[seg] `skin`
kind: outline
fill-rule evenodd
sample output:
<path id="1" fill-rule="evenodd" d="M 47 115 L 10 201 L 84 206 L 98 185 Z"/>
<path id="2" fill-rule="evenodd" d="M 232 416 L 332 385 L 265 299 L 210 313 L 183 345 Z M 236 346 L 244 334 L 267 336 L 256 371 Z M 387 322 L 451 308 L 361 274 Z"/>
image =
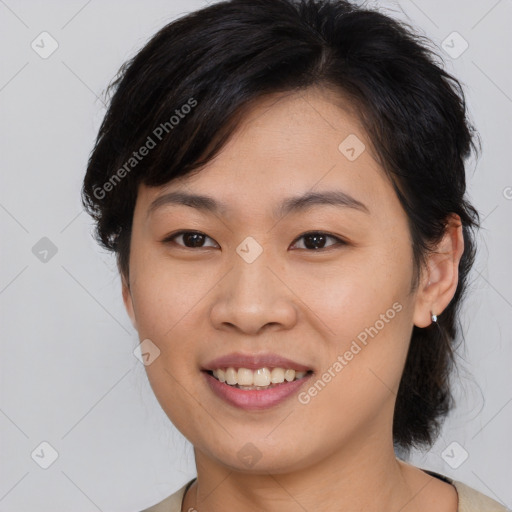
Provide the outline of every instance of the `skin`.
<path id="1" fill-rule="evenodd" d="M 346 102 L 331 90 L 314 88 L 299 93 L 273 94 L 255 104 L 223 151 L 197 174 L 175 180 L 162 187 L 140 187 L 134 213 L 130 260 L 130 282 L 123 275 L 123 296 L 126 309 L 141 340 L 149 338 L 162 352 L 146 369 L 154 394 L 171 421 L 193 443 L 198 477 L 186 495 L 182 509 L 215 512 L 229 510 L 304 511 L 457 511 L 457 495 L 455 488 L 396 458 L 392 442 L 393 410 L 413 327 L 429 327 L 432 313 L 441 314 L 455 294 L 463 242 L 460 219 L 453 215 L 436 254 L 430 256 L 417 289 L 410 294 L 413 274 L 411 241 L 405 213 L 388 179 L 372 155 L 370 141 Z M 212 393 L 199 372 L 202 365 L 215 358 L 236 351 L 247 353 L 275 352 L 312 368 L 319 378 L 367 327 L 371 326 L 397 302 L 403 307 L 308 404 L 300 404 L 296 395 L 268 410 L 249 412 L 231 406 Z M 335 206 L 317 205 L 308 210 L 274 219 L 272 211 L 284 198 L 312 191 L 343 190 L 365 204 L 371 213 Z M 164 193 L 177 190 L 204 194 L 226 203 L 230 209 L 225 215 L 202 212 L 189 206 L 167 204 L 147 215 L 150 203 Z M 236 247 L 249 235 L 258 241 L 264 252 L 250 265 L 237 254 Z M 352 162 L 337 147 L 351 133 L 365 143 L 367 149 Z M 182 236 L 163 243 L 167 235 L 183 229 L 204 232 L 203 247 L 186 247 Z M 328 237 L 315 251 L 301 235 L 309 231 L 328 232 L 348 242 L 343 245 Z M 262 456 L 251 468 L 236 455 L 250 441 Z"/>

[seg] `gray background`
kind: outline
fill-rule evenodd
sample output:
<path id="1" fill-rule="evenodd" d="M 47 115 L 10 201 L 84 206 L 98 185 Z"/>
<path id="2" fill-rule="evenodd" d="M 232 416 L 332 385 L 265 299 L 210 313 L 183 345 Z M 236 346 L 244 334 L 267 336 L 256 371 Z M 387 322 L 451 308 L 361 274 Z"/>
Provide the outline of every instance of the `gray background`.
<path id="1" fill-rule="evenodd" d="M 0 200 L 1 252 L 0 277 L 1 338 L 0 367 L 0 511 L 135 511 L 162 499 L 195 475 L 191 445 L 173 428 L 151 392 L 143 366 L 132 354 L 139 341 L 123 308 L 114 258 L 98 247 L 91 236 L 92 222 L 81 210 L 79 194 L 85 166 L 104 112 L 102 93 L 122 63 L 134 54 L 154 32 L 177 16 L 205 5 L 202 0 L 144 1 L 0 1 L 1 68 L 0 73 L 1 167 Z M 483 139 L 483 156 L 468 166 L 468 193 L 483 217 L 479 252 L 463 313 L 466 348 L 460 352 L 456 394 L 459 406 L 447 421 L 436 445 L 427 454 L 415 453 L 410 462 L 455 477 L 511 507 L 512 411 L 512 325 L 511 256 L 512 176 L 510 163 L 512 95 L 510 64 L 512 5 L 511 0 L 403 1 L 383 3 L 387 12 L 416 26 L 439 46 L 447 67 L 465 86 L 470 114 Z M 42 58 L 30 45 L 46 30 L 60 46 L 49 58 Z M 459 56 L 462 40 L 446 38 L 456 30 L 470 46 Z M 40 444 L 47 441 L 59 456 L 46 470 L 39 465 L 51 462 L 51 448 Z M 442 49 L 444 40 L 451 46 L 451 56 Z M 51 49 L 49 38 L 43 48 Z"/>

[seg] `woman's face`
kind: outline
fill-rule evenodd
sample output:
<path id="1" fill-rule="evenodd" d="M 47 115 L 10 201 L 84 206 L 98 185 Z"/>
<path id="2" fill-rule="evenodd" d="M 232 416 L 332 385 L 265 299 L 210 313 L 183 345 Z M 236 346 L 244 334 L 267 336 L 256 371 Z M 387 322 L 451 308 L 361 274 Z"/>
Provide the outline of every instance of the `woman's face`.
<path id="1" fill-rule="evenodd" d="M 411 241 L 405 214 L 389 181 L 370 153 L 368 139 L 354 116 L 334 104 L 339 101 L 332 92 L 311 89 L 300 94 L 271 95 L 252 109 L 237 132 L 217 158 L 196 175 L 182 178 L 158 188 L 140 187 L 134 214 L 130 262 L 130 291 L 124 286 L 124 302 L 142 341 L 149 339 L 147 374 L 156 397 L 171 421 L 209 461 L 240 471 L 283 473 L 311 465 L 341 451 L 371 450 L 390 441 L 393 410 L 413 325 L 427 313 L 419 310 L 415 293 L 410 293 L 413 274 Z M 280 379 L 287 364 L 267 358 L 251 360 L 256 368 L 268 367 L 260 372 L 236 371 L 250 365 L 251 356 L 278 355 L 291 361 L 287 368 L 312 370 L 296 383 L 286 381 L 264 391 L 239 389 L 215 379 L 204 371 L 212 360 L 233 354 L 249 356 L 248 361 L 231 363 L 237 378 Z M 160 199 L 170 192 L 207 196 L 221 205 L 216 211 L 197 201 L 186 205 Z M 306 200 L 289 209 L 291 199 L 312 194 L 338 194 L 337 201 Z M 362 204 L 343 204 L 343 193 Z M 203 233 L 180 235 L 180 230 Z"/>

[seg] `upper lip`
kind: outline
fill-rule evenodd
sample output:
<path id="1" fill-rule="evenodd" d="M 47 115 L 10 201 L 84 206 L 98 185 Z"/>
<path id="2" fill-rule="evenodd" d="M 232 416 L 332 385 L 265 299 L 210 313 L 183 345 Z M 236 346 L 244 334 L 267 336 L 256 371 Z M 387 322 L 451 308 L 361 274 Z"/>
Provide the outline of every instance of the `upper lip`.
<path id="1" fill-rule="evenodd" d="M 202 368 L 204 370 L 215 370 L 221 368 L 226 368 L 230 367 L 237 368 L 245 368 L 255 370 L 265 367 L 272 368 L 278 367 L 286 369 L 294 369 L 300 371 L 309 371 L 311 368 L 292 360 L 273 353 L 254 354 L 232 353 L 214 359 L 205 364 Z"/>

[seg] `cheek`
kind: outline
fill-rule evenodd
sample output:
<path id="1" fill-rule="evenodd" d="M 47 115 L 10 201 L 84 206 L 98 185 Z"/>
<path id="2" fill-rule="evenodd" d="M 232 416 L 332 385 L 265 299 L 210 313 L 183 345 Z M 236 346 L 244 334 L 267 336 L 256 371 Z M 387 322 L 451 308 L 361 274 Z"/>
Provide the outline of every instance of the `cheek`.
<path id="1" fill-rule="evenodd" d="M 146 257 L 143 265 L 138 265 L 135 258 L 133 268 L 132 294 L 134 299 L 135 311 L 140 339 L 150 339 L 160 350 L 159 356 L 150 364 L 145 367 L 149 382 L 156 398 L 172 422 L 179 430 L 190 432 L 192 425 L 205 423 L 200 413 L 201 409 L 188 391 L 193 388 L 199 375 L 195 363 L 197 356 L 197 348 L 194 344 L 194 334 L 197 339 L 198 323 L 198 316 L 207 314 L 200 309 L 205 304 L 199 300 L 204 294 L 204 281 L 198 280 L 184 272 L 176 269 L 170 270 L 168 262 L 149 261 Z"/>
<path id="2" fill-rule="evenodd" d="M 395 308 L 383 309 L 384 318 L 388 321 L 379 319 L 375 321 L 371 312 L 359 317 L 348 316 L 345 322 L 340 321 L 337 325 L 339 334 L 335 340 L 327 346 L 325 362 L 321 370 L 301 398 L 311 422 L 311 430 L 323 431 L 327 437 L 340 441 L 362 429 L 364 425 L 372 425 L 374 421 L 382 421 L 383 415 L 389 414 L 393 409 L 392 403 L 396 398 L 406 356 L 410 334 L 406 308 L 401 303 L 395 302 Z"/>
<path id="3" fill-rule="evenodd" d="M 201 308 L 201 299 L 205 297 L 205 292 L 208 288 L 206 281 L 198 276 L 196 268 L 192 273 L 192 265 L 188 267 L 170 262 L 161 258 L 144 258 L 144 264 L 138 264 L 136 257 L 133 264 L 134 276 L 132 291 L 140 336 L 144 336 L 162 341 L 172 340 L 173 334 L 187 326 L 190 316 L 197 315 L 197 310 Z"/>
<path id="4" fill-rule="evenodd" d="M 398 259 L 398 249 L 393 251 L 385 246 L 372 245 L 363 249 L 359 248 L 345 252 L 336 262 L 312 264 L 308 267 L 299 266 L 286 275 L 293 291 L 312 313 L 325 323 L 324 327 L 331 335 L 356 336 L 358 332 L 375 323 L 396 301 L 403 302 L 408 292 L 410 282 L 409 269 L 406 263 Z"/>
<path id="5" fill-rule="evenodd" d="M 303 293 L 308 293 L 304 301 L 317 317 L 321 319 L 322 331 L 327 335 L 323 360 L 325 374 L 319 376 L 323 382 L 333 382 L 327 385 L 330 391 L 323 395 L 324 404 L 333 402 L 358 409 L 371 410 L 360 400 L 373 401 L 375 405 L 397 391 L 407 352 L 411 331 L 411 299 L 408 295 L 410 283 L 409 269 L 392 254 L 386 257 L 383 250 L 376 256 L 373 247 L 365 256 L 360 254 L 357 261 L 349 263 L 347 258 L 343 267 L 338 268 L 335 272 L 310 274 L 307 284 L 303 284 Z"/>

